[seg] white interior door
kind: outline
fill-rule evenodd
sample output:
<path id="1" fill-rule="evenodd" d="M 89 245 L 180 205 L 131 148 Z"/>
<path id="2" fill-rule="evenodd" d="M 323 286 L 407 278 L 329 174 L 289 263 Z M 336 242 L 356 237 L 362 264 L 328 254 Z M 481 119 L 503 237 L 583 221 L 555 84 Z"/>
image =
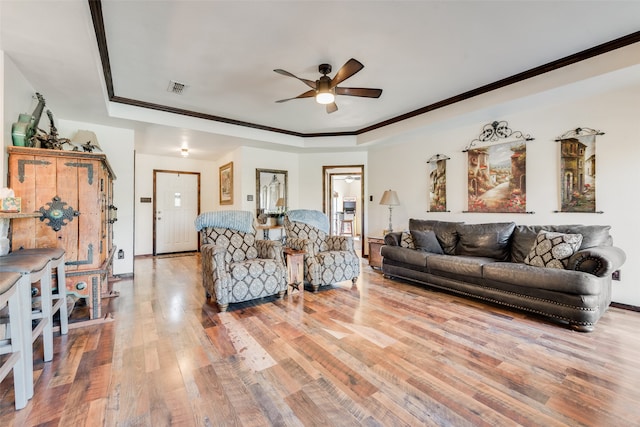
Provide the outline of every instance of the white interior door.
<path id="1" fill-rule="evenodd" d="M 198 236 L 194 226 L 194 221 L 198 213 L 198 174 L 193 174 L 166 172 L 156 172 L 156 178 L 155 247 L 155 254 L 192 251 L 197 250 Z"/>

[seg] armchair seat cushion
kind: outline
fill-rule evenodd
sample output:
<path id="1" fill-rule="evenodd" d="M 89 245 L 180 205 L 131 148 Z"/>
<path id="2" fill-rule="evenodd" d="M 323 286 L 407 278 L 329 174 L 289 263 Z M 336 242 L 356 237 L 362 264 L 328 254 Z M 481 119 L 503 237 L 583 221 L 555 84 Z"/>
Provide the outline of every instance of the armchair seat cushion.
<path id="1" fill-rule="evenodd" d="M 273 295 L 280 291 L 280 278 L 284 275 L 284 271 L 281 265 L 274 260 L 268 259 L 255 259 L 247 261 L 234 263 L 229 265 L 231 275 L 233 283 L 231 287 L 232 300 L 245 301 L 261 297 L 265 295 Z"/>
<path id="2" fill-rule="evenodd" d="M 354 262 L 358 262 L 357 257 L 353 252 L 347 251 L 325 251 L 317 254 L 318 261 L 327 266 L 338 265 L 347 263 L 350 264 Z"/>
<path id="3" fill-rule="evenodd" d="M 253 259 L 229 264 L 230 272 L 232 278 L 237 281 L 250 281 L 254 279 L 258 279 L 273 275 L 277 271 L 278 266 L 274 259 Z"/>

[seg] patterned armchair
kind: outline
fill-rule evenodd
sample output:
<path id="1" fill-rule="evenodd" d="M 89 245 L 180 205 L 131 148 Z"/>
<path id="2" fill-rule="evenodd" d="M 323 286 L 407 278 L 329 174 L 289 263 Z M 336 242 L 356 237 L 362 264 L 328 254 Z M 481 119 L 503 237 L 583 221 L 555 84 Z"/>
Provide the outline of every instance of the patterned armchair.
<path id="1" fill-rule="evenodd" d="M 208 298 L 214 297 L 221 312 L 227 311 L 229 303 L 242 302 L 276 294 L 281 298 L 287 289 L 286 270 L 283 262 L 282 245 L 279 241 L 256 240 L 256 230 L 253 223 L 253 213 L 246 211 L 219 211 L 203 213 L 196 220 L 195 225 L 201 236 L 201 252 L 203 283 Z"/>
<path id="2" fill-rule="evenodd" d="M 319 211 L 307 210 L 293 210 L 288 212 L 284 219 L 284 227 L 286 234 L 286 245 L 291 248 L 305 251 L 304 260 L 304 274 L 305 282 L 310 283 L 315 293 L 321 285 L 329 285 L 346 280 L 350 280 L 355 284 L 360 272 L 360 262 L 354 248 L 353 237 L 349 236 L 328 236 L 329 222 L 325 214 Z"/>

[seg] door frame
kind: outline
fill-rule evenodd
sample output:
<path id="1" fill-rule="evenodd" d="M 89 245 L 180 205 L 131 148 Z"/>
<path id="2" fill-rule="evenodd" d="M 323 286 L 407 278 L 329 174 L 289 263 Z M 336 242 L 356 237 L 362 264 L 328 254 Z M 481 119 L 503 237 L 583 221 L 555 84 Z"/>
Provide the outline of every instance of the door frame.
<path id="1" fill-rule="evenodd" d="M 327 201 L 332 199 L 333 187 L 332 175 L 340 175 L 357 174 L 361 176 L 360 183 L 361 190 L 359 207 L 361 230 L 361 241 L 364 246 L 366 224 L 365 223 L 364 201 L 365 193 L 365 164 L 359 164 L 355 165 L 331 165 L 323 166 L 322 171 L 322 184 L 323 188 L 322 193 L 322 208 L 324 213 L 328 215 Z M 337 172 L 341 169 L 344 169 L 344 172 Z"/>
<path id="2" fill-rule="evenodd" d="M 153 213 L 152 211 L 153 219 L 152 218 L 153 227 L 152 240 L 153 256 L 157 256 L 156 245 L 156 240 L 157 226 L 156 222 L 157 198 L 157 173 L 165 173 L 178 175 L 182 174 L 187 175 L 197 175 L 197 213 L 199 216 L 201 209 L 201 176 L 200 172 L 184 171 L 157 169 L 153 169 L 153 192 L 152 205 Z M 198 251 L 200 246 L 200 236 L 198 232 L 197 243 Z"/>

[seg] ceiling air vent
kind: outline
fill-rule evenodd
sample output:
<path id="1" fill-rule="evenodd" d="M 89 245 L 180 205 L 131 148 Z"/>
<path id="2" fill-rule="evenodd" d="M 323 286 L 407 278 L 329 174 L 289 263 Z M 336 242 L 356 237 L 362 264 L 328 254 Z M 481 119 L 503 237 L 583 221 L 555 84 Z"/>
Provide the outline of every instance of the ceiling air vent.
<path id="1" fill-rule="evenodd" d="M 177 94 L 181 94 L 186 90 L 187 86 L 186 84 L 175 81 L 170 81 L 167 91 L 170 92 Z"/>

